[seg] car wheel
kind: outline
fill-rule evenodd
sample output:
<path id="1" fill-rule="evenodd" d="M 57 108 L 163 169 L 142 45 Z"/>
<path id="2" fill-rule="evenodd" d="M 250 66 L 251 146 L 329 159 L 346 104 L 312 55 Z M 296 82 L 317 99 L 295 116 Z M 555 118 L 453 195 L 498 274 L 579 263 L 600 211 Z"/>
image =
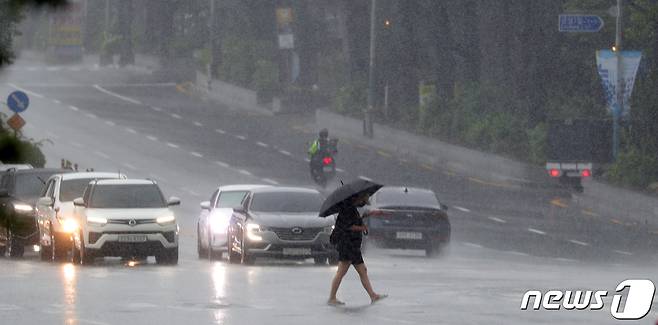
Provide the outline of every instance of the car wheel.
<path id="1" fill-rule="evenodd" d="M 0 257 L 4 257 L 6 253 L 6 246 L 2 245 L 4 246 L 0 246 Z"/>
<path id="2" fill-rule="evenodd" d="M 227 253 L 229 261 L 229 263 L 234 264 L 236 264 L 240 262 L 240 256 L 233 249 L 233 238 L 230 234 L 227 240 Z"/>
<path id="3" fill-rule="evenodd" d="M 211 261 L 214 259 L 215 255 L 213 254 L 212 247 L 212 235 L 210 231 L 208 231 L 207 239 L 208 245 L 207 252 L 206 250 L 207 258 L 207 259 Z"/>
<path id="4" fill-rule="evenodd" d="M 159 254 L 155 256 L 156 260 L 156 263 L 162 265 L 174 265 L 178 264 L 178 247 L 175 248 L 166 250 Z"/>
<path id="5" fill-rule="evenodd" d="M 84 238 L 81 232 L 80 235 L 80 247 L 78 251 L 79 260 L 80 264 L 85 265 L 89 265 L 93 264 L 94 260 L 95 257 L 85 248 L 84 243 Z"/>
<path id="6" fill-rule="evenodd" d="M 317 265 L 326 265 L 328 259 L 325 257 L 314 257 L 314 263 Z"/>
<path id="7" fill-rule="evenodd" d="M 8 249 L 10 258 L 22 258 L 24 254 L 24 245 L 25 245 L 23 240 L 17 237 L 13 236 L 13 235 L 10 231 L 9 245 Z"/>
<path id="8" fill-rule="evenodd" d="M 52 261 L 52 253 L 51 249 L 52 245 L 47 246 L 40 243 L 40 252 L 39 250 L 40 259 L 43 261 L 48 262 Z M 51 239 L 51 245 L 52 243 L 52 237 Z"/>
<path id="9" fill-rule="evenodd" d="M 51 229 L 51 256 L 52 261 L 63 261 L 67 258 L 68 252 L 63 246 L 64 246 L 60 239 L 63 239 L 60 237 L 59 239 Z"/>
<path id="10" fill-rule="evenodd" d="M 198 258 L 201 259 L 205 258 L 206 256 L 206 254 L 205 249 L 203 249 L 201 241 L 200 230 L 198 226 L 197 227 L 197 246 Z"/>
<path id="11" fill-rule="evenodd" d="M 245 244 L 245 240 L 244 235 L 241 242 L 241 263 L 246 265 L 250 265 L 254 264 L 254 257 L 250 255 Z"/>

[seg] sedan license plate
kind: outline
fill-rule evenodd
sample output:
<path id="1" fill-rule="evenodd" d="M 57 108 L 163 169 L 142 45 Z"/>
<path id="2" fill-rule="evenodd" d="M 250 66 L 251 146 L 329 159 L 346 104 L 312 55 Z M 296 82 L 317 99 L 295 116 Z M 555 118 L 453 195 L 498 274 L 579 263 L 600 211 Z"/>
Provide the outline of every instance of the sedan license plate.
<path id="1" fill-rule="evenodd" d="M 147 237 L 146 235 L 142 235 L 131 234 L 127 235 L 119 235 L 118 237 L 118 241 L 121 242 L 143 242 L 147 241 Z"/>
<path id="2" fill-rule="evenodd" d="M 330 166 L 324 166 L 323 169 L 324 172 L 332 172 L 333 170 L 334 169 Z"/>
<path id="3" fill-rule="evenodd" d="M 309 248 L 283 248 L 283 253 L 284 255 L 297 256 L 310 255 L 311 253 L 311 249 Z"/>
<path id="4" fill-rule="evenodd" d="M 419 240 L 420 240 L 423 238 L 422 233 L 418 232 L 397 232 L 396 234 L 396 238 L 399 239 Z"/>

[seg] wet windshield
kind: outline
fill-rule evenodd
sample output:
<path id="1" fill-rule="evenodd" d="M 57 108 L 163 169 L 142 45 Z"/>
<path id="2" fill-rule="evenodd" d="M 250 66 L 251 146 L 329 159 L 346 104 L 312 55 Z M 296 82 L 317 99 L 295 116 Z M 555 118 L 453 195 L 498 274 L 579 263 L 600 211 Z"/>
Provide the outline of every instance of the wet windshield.
<path id="1" fill-rule="evenodd" d="M 85 178 L 81 179 L 77 179 L 63 180 L 60 185 L 60 189 L 59 200 L 63 202 L 73 201 L 74 199 L 82 196 L 84 191 L 86 187 L 91 181 L 95 179 L 100 180 L 105 178 Z"/>
<path id="2" fill-rule="evenodd" d="M 166 207 L 164 199 L 160 191 L 156 185 L 99 185 L 95 186 L 90 199 L 89 208 L 162 208 Z"/>
<path id="3" fill-rule="evenodd" d="M 410 191 L 406 193 L 402 190 L 393 190 L 381 189 L 376 195 L 376 204 L 379 206 L 404 207 L 432 207 L 439 208 L 439 203 L 435 194 L 427 191 Z"/>
<path id="4" fill-rule="evenodd" d="M 284 192 L 272 192 L 270 193 L 260 193 L 254 194 L 250 209 L 254 211 L 265 212 L 288 212 L 292 213 L 311 212 L 318 212 L 323 201 L 323 199 L 320 194 L 314 193 Z"/>
<path id="5" fill-rule="evenodd" d="M 45 185 L 45 183 L 52 174 L 55 174 L 52 172 L 45 173 L 40 173 L 18 174 L 15 175 L 15 182 L 14 195 L 19 198 L 38 197 L 41 193 Z"/>
<path id="6" fill-rule="evenodd" d="M 217 201 L 216 208 L 231 208 L 240 207 L 244 198 L 248 192 L 245 191 L 222 191 L 219 196 Z"/>

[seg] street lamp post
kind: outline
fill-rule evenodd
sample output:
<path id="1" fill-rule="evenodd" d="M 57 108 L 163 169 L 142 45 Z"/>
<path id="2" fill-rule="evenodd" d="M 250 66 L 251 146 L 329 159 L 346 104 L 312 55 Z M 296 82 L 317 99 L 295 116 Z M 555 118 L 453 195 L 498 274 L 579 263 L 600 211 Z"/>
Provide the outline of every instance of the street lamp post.
<path id="1" fill-rule="evenodd" d="M 618 156 L 619 146 L 619 122 L 624 106 L 624 78 L 623 80 L 624 73 L 623 69 L 622 42 L 622 0 L 617 0 L 616 34 L 615 41 L 615 53 L 617 61 L 617 77 L 616 81 L 615 92 L 617 107 L 612 107 L 613 119 L 613 158 L 616 162 Z"/>
<path id="2" fill-rule="evenodd" d="M 368 93 L 367 100 L 367 106 L 364 112 L 364 135 L 371 138 L 373 137 L 373 129 L 372 112 L 374 108 L 375 84 L 375 61 L 376 29 L 376 4 L 377 0 L 371 0 L 371 8 L 370 41 L 369 73 Z"/>

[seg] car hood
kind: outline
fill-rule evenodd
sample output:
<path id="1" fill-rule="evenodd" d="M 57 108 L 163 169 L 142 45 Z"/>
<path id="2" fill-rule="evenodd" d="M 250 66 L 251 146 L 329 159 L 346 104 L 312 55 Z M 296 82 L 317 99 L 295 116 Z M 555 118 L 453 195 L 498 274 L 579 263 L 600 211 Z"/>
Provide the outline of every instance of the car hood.
<path id="1" fill-rule="evenodd" d="M 100 217 L 110 219 L 126 220 L 135 219 L 153 219 L 164 216 L 171 215 L 175 215 L 172 211 L 167 208 L 148 208 L 144 209 L 86 209 L 85 214 L 88 216 Z"/>
<path id="2" fill-rule="evenodd" d="M 254 222 L 260 225 L 270 227 L 301 227 L 305 228 L 326 227 L 333 225 L 335 221 L 331 218 L 322 218 L 318 217 L 318 213 L 281 213 L 259 212 L 250 212 L 250 216 Z"/>

